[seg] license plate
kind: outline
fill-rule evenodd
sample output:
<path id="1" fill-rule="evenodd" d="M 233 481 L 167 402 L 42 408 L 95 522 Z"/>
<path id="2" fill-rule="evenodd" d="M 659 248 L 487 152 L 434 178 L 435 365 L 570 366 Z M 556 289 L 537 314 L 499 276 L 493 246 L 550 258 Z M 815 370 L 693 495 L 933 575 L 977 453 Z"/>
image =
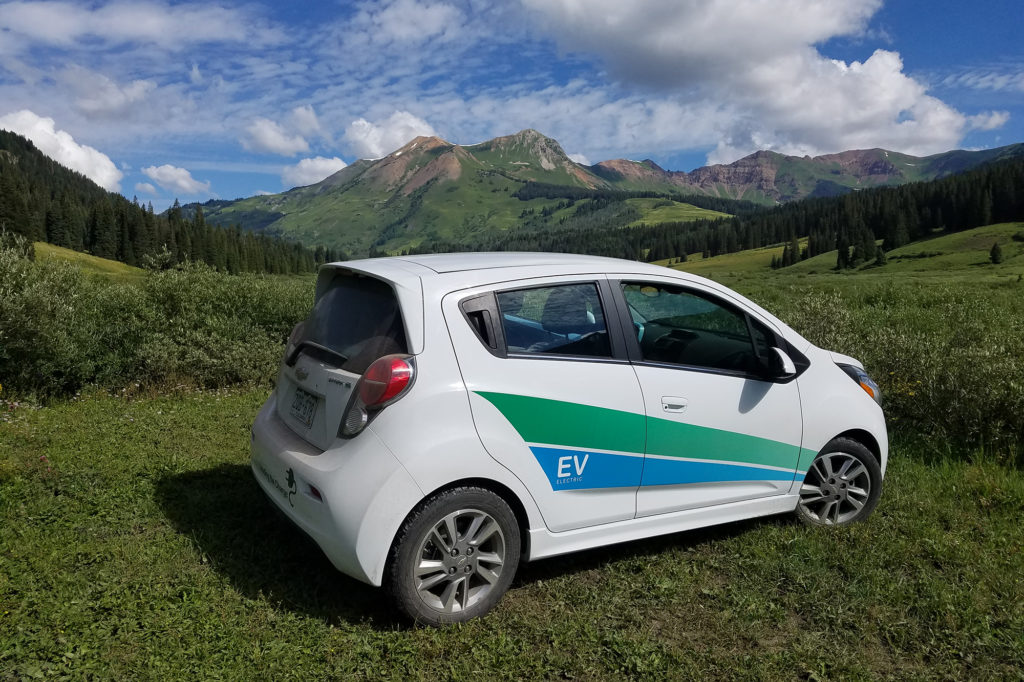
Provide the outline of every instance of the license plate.
<path id="1" fill-rule="evenodd" d="M 302 423 L 307 427 L 310 427 L 313 419 L 317 403 L 317 397 L 300 388 L 296 388 L 294 398 L 290 410 L 291 416 Z"/>

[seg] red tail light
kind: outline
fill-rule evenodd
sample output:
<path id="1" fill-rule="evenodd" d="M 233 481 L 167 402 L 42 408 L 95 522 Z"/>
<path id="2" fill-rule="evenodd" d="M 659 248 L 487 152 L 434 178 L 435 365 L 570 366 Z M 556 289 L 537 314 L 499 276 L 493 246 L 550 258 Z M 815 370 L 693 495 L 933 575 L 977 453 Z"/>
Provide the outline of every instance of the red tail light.
<path id="1" fill-rule="evenodd" d="M 385 356 L 372 363 L 359 382 L 359 398 L 366 407 L 372 407 L 389 402 L 404 391 L 412 381 L 413 367 L 403 356 Z"/>
<path id="2" fill-rule="evenodd" d="M 402 397 L 410 387 L 415 375 L 415 363 L 410 355 L 389 355 L 378 359 L 369 366 L 358 382 L 338 431 L 339 437 L 352 437 L 361 432 L 373 417 L 385 407 Z"/>

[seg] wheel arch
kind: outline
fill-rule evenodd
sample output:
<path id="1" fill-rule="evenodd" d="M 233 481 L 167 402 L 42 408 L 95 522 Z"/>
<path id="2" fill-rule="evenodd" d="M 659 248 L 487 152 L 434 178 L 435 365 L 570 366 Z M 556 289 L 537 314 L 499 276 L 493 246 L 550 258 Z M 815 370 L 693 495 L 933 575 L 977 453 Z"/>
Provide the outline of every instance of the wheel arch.
<path id="1" fill-rule="evenodd" d="M 866 447 L 872 454 L 881 467 L 883 463 L 881 449 L 879 442 L 869 431 L 862 429 L 850 429 L 835 436 L 833 440 L 840 438 L 847 438 L 855 441 Z"/>
<path id="2" fill-rule="evenodd" d="M 529 516 L 525 506 L 514 491 L 503 483 L 487 478 L 464 478 L 447 483 L 428 492 L 422 498 L 406 515 L 399 527 L 400 530 L 409 518 L 413 514 L 428 500 L 436 495 L 453 489 L 465 487 L 475 487 L 488 490 L 503 499 L 510 507 L 520 528 L 520 561 L 529 561 L 529 545 L 530 527 Z M 392 540 L 392 547 L 398 538 L 398 532 Z M 389 558 L 392 553 L 389 549 Z"/>

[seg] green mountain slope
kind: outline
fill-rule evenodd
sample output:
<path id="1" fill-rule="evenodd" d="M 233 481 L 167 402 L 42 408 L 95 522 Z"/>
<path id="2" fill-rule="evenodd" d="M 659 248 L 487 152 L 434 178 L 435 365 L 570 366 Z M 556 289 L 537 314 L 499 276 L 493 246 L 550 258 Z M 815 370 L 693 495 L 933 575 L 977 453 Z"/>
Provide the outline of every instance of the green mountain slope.
<path id="1" fill-rule="evenodd" d="M 88 178 L 48 157 L 28 139 L 10 131 L 0 130 L 0 232 L 11 233 L 40 244 L 35 251 L 43 258 L 58 254 L 67 260 L 73 252 L 83 254 L 77 261 L 87 270 L 127 275 L 151 259 L 168 266 L 185 261 L 202 261 L 229 272 L 298 272 L 314 270 L 317 258 L 324 260 L 330 255 L 322 248 L 317 253 L 292 241 L 270 239 L 258 234 L 221 229 L 206 223 L 194 208 L 187 219 L 183 219 L 181 208 L 176 206 L 161 215 L 117 193 L 107 191 Z M 119 271 L 115 261 L 125 264 L 127 270 Z"/>
<path id="2" fill-rule="evenodd" d="M 282 234 L 309 243 L 321 243 L 357 254 L 376 249 L 390 252 L 424 248 L 429 244 L 477 241 L 516 229 L 556 229 L 583 208 L 576 200 L 559 197 L 522 198 L 516 195 L 528 182 L 583 191 L 613 191 L 615 187 L 567 157 L 557 142 L 529 129 L 519 133 L 470 146 L 455 145 L 435 137 L 419 137 L 382 159 L 358 161 L 319 183 L 278 194 L 251 198 L 235 202 L 209 202 L 203 206 L 208 222 L 223 224 L 240 224 L 245 228 Z M 724 214 L 670 201 L 687 220 L 718 217 Z M 626 223 L 644 219 L 643 210 L 630 211 Z M 590 198 L 580 198 L 582 204 L 594 201 Z"/>

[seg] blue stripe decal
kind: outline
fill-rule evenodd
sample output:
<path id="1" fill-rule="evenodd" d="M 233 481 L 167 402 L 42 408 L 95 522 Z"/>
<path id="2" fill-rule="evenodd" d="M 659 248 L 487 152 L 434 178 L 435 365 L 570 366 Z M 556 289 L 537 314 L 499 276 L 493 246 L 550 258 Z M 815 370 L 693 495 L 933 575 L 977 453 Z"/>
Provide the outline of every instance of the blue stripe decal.
<path id="1" fill-rule="evenodd" d="M 719 482 L 760 481 L 792 481 L 794 476 L 793 472 L 730 464 L 673 459 L 647 458 L 644 467 L 642 485 L 646 486 Z"/>
<path id="2" fill-rule="evenodd" d="M 586 451 L 582 450 L 541 446 L 529 446 L 547 477 L 553 490 L 571 490 L 613 488 L 634 488 L 640 486 L 673 485 L 718 482 L 763 481 L 794 481 L 794 472 L 735 464 L 696 461 L 673 458 L 666 459 Z M 803 480 L 803 474 L 796 474 L 796 482 Z"/>

